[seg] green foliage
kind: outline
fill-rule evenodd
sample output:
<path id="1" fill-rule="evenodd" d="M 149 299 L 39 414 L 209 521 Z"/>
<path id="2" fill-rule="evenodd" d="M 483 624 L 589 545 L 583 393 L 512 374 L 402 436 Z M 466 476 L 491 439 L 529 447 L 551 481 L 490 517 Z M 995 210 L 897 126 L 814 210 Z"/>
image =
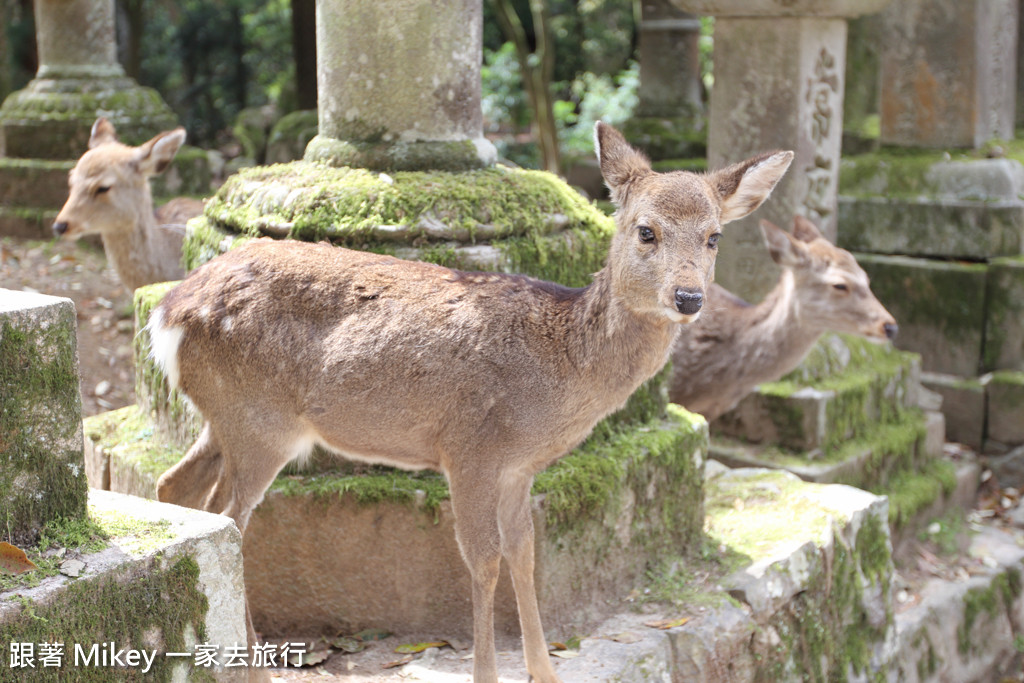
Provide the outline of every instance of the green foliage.
<path id="1" fill-rule="evenodd" d="M 503 127 L 511 126 L 516 129 L 528 126 L 530 117 L 528 105 L 521 83 L 521 72 L 512 42 L 504 42 L 498 50 L 484 49 L 484 61 L 481 68 L 482 94 L 481 104 L 485 130 L 495 133 Z"/>
<path id="2" fill-rule="evenodd" d="M 631 62 L 628 67 L 614 76 L 585 72 L 577 76 L 570 85 L 571 100 L 556 101 L 556 121 L 559 125 L 563 154 L 567 156 L 590 156 L 593 152 L 593 125 L 599 120 L 617 127 L 625 123 L 632 115 L 638 103 L 638 91 L 640 79 L 640 70 L 638 62 Z"/>

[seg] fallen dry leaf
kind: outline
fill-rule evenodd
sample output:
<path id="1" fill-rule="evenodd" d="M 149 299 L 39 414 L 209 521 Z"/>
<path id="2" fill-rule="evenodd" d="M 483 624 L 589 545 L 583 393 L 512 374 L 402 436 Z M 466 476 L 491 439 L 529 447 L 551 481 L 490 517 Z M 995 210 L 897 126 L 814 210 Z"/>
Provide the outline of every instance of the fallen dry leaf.
<path id="1" fill-rule="evenodd" d="M 557 641 L 549 643 L 549 651 L 556 651 L 567 650 L 568 646 L 563 643 Z"/>
<path id="2" fill-rule="evenodd" d="M 672 620 L 657 620 L 643 623 L 646 626 L 657 629 L 665 630 L 681 626 L 689 621 L 689 617 L 683 617 Z"/>
<path id="3" fill-rule="evenodd" d="M 293 667 L 309 667 L 314 666 L 323 662 L 329 657 L 330 652 L 327 648 L 322 650 L 317 650 L 307 653 L 302 653 L 298 652 L 291 654 L 288 658 L 289 665 Z"/>
<path id="4" fill-rule="evenodd" d="M 384 669 L 389 669 L 404 665 L 413 661 L 414 659 L 413 655 L 409 654 L 402 658 L 385 664 L 383 666 Z"/>
<path id="5" fill-rule="evenodd" d="M 331 647 L 342 651 L 346 653 L 354 653 L 362 651 L 366 648 L 366 644 L 355 637 L 337 637 L 330 642 Z"/>
<path id="6" fill-rule="evenodd" d="M 642 636 L 634 632 L 627 631 L 614 635 L 609 638 L 613 641 L 626 644 L 630 644 L 638 642 L 642 640 Z"/>
<path id="7" fill-rule="evenodd" d="M 352 637 L 363 641 L 374 641 L 386 639 L 392 635 L 389 631 L 382 629 L 374 629 L 365 629 L 352 635 Z"/>
<path id="8" fill-rule="evenodd" d="M 449 645 L 447 641 L 434 641 L 432 642 L 424 642 L 413 644 L 404 644 L 395 648 L 394 652 L 401 654 L 413 654 L 420 653 L 429 648 L 441 648 Z"/>
<path id="9" fill-rule="evenodd" d="M 20 574 L 37 568 L 35 564 L 27 558 L 26 553 L 21 549 L 6 542 L 0 542 L 0 568 L 10 573 L 16 574 Z"/>
<path id="10" fill-rule="evenodd" d="M 555 650 L 550 652 L 551 655 L 557 657 L 565 659 L 569 659 L 577 657 L 580 655 L 580 651 L 570 650 Z"/>

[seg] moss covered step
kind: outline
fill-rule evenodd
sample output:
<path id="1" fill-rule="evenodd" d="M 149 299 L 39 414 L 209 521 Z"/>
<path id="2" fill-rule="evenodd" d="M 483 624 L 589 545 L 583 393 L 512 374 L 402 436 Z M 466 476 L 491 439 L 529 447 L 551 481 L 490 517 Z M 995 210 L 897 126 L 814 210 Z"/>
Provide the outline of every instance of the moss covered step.
<path id="1" fill-rule="evenodd" d="M 702 583 L 693 578 L 677 605 L 663 615 L 669 618 L 691 616 L 684 625 L 657 633 L 643 625 L 651 616 L 620 616 L 594 630 L 581 644 L 581 656 L 558 667 L 562 680 L 594 680 L 636 683 L 670 680 L 704 683 L 728 681 L 809 681 L 884 680 L 889 667 L 884 648 L 895 632 L 892 593 L 893 568 L 885 499 L 846 486 L 809 484 L 783 471 L 720 468 L 710 471 L 706 487 L 707 541 L 721 553 L 721 566 Z M 642 639 L 638 644 L 612 634 L 635 633 Z"/>
<path id="2" fill-rule="evenodd" d="M 68 173 L 74 165 L 74 161 L 23 159 L 4 158 L 0 157 L 0 205 L 11 207 L 51 207 L 57 209 L 63 204 L 68 195 Z"/>
<path id="3" fill-rule="evenodd" d="M 991 259 L 988 264 L 985 298 L 986 303 L 985 330 L 982 364 L 983 371 L 1008 370 L 1024 371 L 1024 257 Z"/>
<path id="4" fill-rule="evenodd" d="M 711 427 L 714 434 L 757 443 L 770 443 L 794 451 L 819 451 L 829 457 L 856 435 L 869 431 L 877 425 L 897 422 L 910 407 L 916 405 L 919 385 L 919 356 L 853 337 L 826 334 L 800 366 L 777 382 L 762 384 L 732 410 L 718 418 Z"/>
<path id="5" fill-rule="evenodd" d="M 52 225 L 58 213 L 59 207 L 48 208 L 36 207 L 18 207 L 0 206 L 0 236 L 23 237 L 33 239 L 53 239 Z"/>
<path id="6" fill-rule="evenodd" d="M 983 449 L 990 453 L 1001 454 L 1024 445 L 1024 372 L 1014 371 L 999 371 L 985 377 L 986 413 L 986 434 Z"/>
<path id="7" fill-rule="evenodd" d="M 363 467 L 356 471 L 337 460 L 334 472 L 281 474 L 253 515 L 246 539 L 246 583 L 257 627 L 266 634 L 375 627 L 408 632 L 416 630 L 470 635 L 469 578 L 456 546 L 446 484 L 440 475 Z M 546 626 L 566 637 L 606 616 L 610 603 L 628 594 L 659 556 L 685 554 L 697 545 L 703 520 L 703 468 L 708 446 L 705 420 L 672 406 L 665 417 L 595 437 L 537 477 L 534 488 L 534 522 L 537 532 L 537 581 Z M 152 497 L 157 477 L 182 456 L 182 450 L 165 446 L 139 408 L 131 407 L 86 419 L 86 432 L 94 447 L 89 472 L 108 471 L 111 489 Z M 497 627 L 511 634 L 518 629 L 515 605 L 508 576 L 503 576 L 498 588 Z"/>
<path id="8" fill-rule="evenodd" d="M 943 423 L 941 416 L 923 413 L 917 409 L 907 409 L 897 421 L 877 424 L 861 430 L 841 445 L 826 452 L 788 449 L 775 444 L 752 444 L 733 438 L 716 435 L 711 442 L 710 457 L 732 467 L 755 467 L 787 470 L 807 481 L 829 483 L 842 483 L 872 490 L 879 486 L 884 486 L 900 472 L 917 470 L 941 454 Z"/>
<path id="9" fill-rule="evenodd" d="M 33 647 L 35 668 L 19 666 L 6 654 L 0 661 L 0 680 L 104 682 L 119 680 L 193 680 L 246 681 L 245 668 L 223 668 L 228 646 L 245 646 L 244 592 L 240 534 L 228 518 L 105 491 L 90 490 L 88 502 L 88 518 L 73 523 L 66 520 L 48 525 L 38 546 L 26 550 L 39 569 L 18 576 L 0 575 L 0 636 L 5 644 L 26 643 Z M 192 657 L 169 657 L 167 652 L 190 652 L 202 642 L 212 645 L 220 664 L 212 668 L 194 668 Z M 116 650 L 143 650 L 148 664 L 138 655 L 131 660 L 122 651 L 121 662 L 136 662 L 118 670 L 99 661 L 99 649 L 108 650 L 111 642 Z M 59 666 L 43 665 L 40 643 L 63 643 Z"/>
<path id="10" fill-rule="evenodd" d="M 71 300 L 39 294 L 0 289 L 0 539 L 17 545 L 35 543 L 41 530 L 47 523 L 60 518 L 81 519 L 85 513 L 87 486 L 82 453 L 81 402 L 79 388 L 75 306 Z"/>

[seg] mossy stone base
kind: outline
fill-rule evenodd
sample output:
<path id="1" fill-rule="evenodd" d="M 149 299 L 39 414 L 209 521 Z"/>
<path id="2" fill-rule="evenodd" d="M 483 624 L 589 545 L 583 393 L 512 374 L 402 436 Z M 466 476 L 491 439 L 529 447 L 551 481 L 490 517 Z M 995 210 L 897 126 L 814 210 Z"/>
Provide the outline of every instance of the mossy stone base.
<path id="1" fill-rule="evenodd" d="M 59 208 L 68 197 L 68 173 L 74 165 L 74 161 L 6 158 L 0 157 L 0 205 L 11 207 L 48 207 Z"/>
<path id="2" fill-rule="evenodd" d="M 856 258 L 870 278 L 872 289 L 899 322 L 900 330 L 895 343 L 899 348 L 921 354 L 923 371 L 970 377 L 978 374 L 984 348 L 986 321 L 986 292 L 988 288 L 988 269 L 986 265 L 896 256 L 857 254 Z M 1005 320 L 1009 333 L 1016 326 L 1024 326 L 1024 319 Z"/>
<path id="3" fill-rule="evenodd" d="M 8 96 L 0 107 L 0 156 L 34 159 L 76 159 L 86 150 L 92 126 L 98 116 L 105 116 L 117 127 L 119 139 L 128 144 L 140 144 L 162 130 L 173 128 L 177 124 L 174 115 L 154 89 L 141 87 L 128 77 L 105 78 L 70 78 L 58 79 L 36 78 L 27 87 Z"/>
<path id="4" fill-rule="evenodd" d="M 79 389 L 75 307 L 71 300 L 43 295 L 0 289 L 0 538 L 16 545 L 30 545 L 35 543 L 42 528 L 49 522 L 60 518 L 79 519 L 84 518 L 87 489 L 82 451 L 81 404 Z"/>
<path id="5" fill-rule="evenodd" d="M 349 166 L 384 171 L 418 171 L 435 170 L 459 172 L 485 168 L 497 162 L 497 152 L 492 143 L 482 137 L 473 140 L 431 141 L 376 140 L 350 141 L 318 135 L 310 141 L 305 150 L 304 159 L 311 162 L 320 162 L 337 167 Z"/>
<path id="6" fill-rule="evenodd" d="M 337 460 L 332 472 L 281 474 L 255 512 L 245 541 L 246 583 L 257 627 L 265 633 L 380 627 L 395 631 L 426 631 L 470 635 L 469 578 L 455 542 L 447 487 L 441 475 L 351 466 Z M 534 520 L 537 536 L 537 579 L 546 626 L 567 637 L 609 613 L 659 557 L 695 551 L 703 522 L 703 469 L 707 448 L 707 425 L 700 417 L 672 407 L 665 418 L 627 427 L 586 443 L 537 477 L 534 488 Z M 109 459 L 111 485 L 132 494 L 152 495 L 156 478 L 184 452 L 164 446 L 137 408 L 131 407 L 86 419 L 86 431 L 101 455 Z M 512 634 L 519 626 L 511 586 L 505 575 L 499 587 L 497 626 Z M 410 590 L 410 586 L 429 586 L 429 590 Z M 284 565 L 275 558 L 291 557 Z"/>
<path id="7" fill-rule="evenodd" d="M 826 335 L 798 368 L 777 382 L 762 384 L 735 408 L 717 419 L 712 427 L 715 434 L 757 443 L 770 443 L 794 451 L 814 451 L 828 457 L 845 446 L 851 437 L 869 431 L 877 425 L 895 422 L 916 401 L 920 360 L 917 356 L 850 336 Z"/>
<path id="8" fill-rule="evenodd" d="M 305 151 L 309 143 L 318 134 L 318 112 L 314 110 L 301 110 L 287 114 L 274 124 L 268 136 L 266 148 L 266 163 L 270 164 L 283 163 L 300 160 L 304 157 Z"/>
<path id="9" fill-rule="evenodd" d="M 45 240 L 53 238 L 52 225 L 58 214 L 59 208 L 17 207 L 0 206 L 0 235 L 6 236 Z"/>
<path id="10" fill-rule="evenodd" d="M 32 573 L 20 575 L 23 585 L 0 592 L 0 637 L 6 643 L 32 643 L 35 651 L 35 668 L 11 668 L 10 657 L 0 658 L 0 681 L 29 680 L 40 682 L 158 680 L 246 681 L 246 669 L 222 667 L 229 646 L 245 646 L 244 595 L 240 535 L 229 518 L 102 491 L 89 492 L 89 517 L 105 541 L 86 548 L 68 547 L 66 557 L 84 561 L 83 573 L 74 580 L 57 573 L 39 578 Z M 143 665 L 120 668 L 98 665 L 94 655 L 89 666 L 75 660 L 76 647 L 88 654 L 93 646 L 105 647 L 112 641 L 116 650 L 129 648 L 155 651 L 151 668 L 143 675 Z M 211 643 L 221 664 L 213 668 L 194 667 L 192 657 L 167 657 L 166 652 L 190 652 L 198 643 Z M 43 666 L 38 643 L 63 643 L 61 666 Z"/>

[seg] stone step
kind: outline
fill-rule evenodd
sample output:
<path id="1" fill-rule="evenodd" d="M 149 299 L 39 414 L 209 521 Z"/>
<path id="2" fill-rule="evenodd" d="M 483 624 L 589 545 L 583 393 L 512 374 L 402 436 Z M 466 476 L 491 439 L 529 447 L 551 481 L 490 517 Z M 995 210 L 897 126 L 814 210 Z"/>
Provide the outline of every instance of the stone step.
<path id="1" fill-rule="evenodd" d="M 245 538 L 246 583 L 256 627 L 266 635 L 375 627 L 401 632 L 433 629 L 464 638 L 471 636 L 470 581 L 454 537 L 452 512 L 442 476 L 365 467 L 356 476 L 337 465 L 335 471 L 280 476 L 253 515 Z M 591 441 L 536 477 L 533 510 L 537 541 L 536 573 L 545 626 L 568 635 L 599 621 L 643 578 L 645 570 L 661 557 L 695 549 L 704 520 L 702 486 L 708 427 L 703 419 L 672 406 L 666 419 L 628 428 L 604 440 Z M 91 482 L 109 482 L 110 489 L 152 498 L 158 476 L 181 457 L 183 450 L 162 444 L 148 418 L 134 406 L 86 419 L 87 469 Z M 496 600 L 496 624 L 499 632 L 516 633 L 519 624 L 508 574 L 502 574 Z"/>
<path id="2" fill-rule="evenodd" d="M 0 205 L 11 207 L 50 207 L 59 208 L 68 197 L 68 173 L 74 165 L 73 161 L 0 158 Z"/>
<path id="3" fill-rule="evenodd" d="M 100 648 L 145 650 L 150 667 L 140 658 L 125 660 L 129 671 L 154 680 L 191 680 L 193 676 L 220 681 L 246 681 L 246 668 L 225 668 L 227 648 L 246 647 L 241 537 L 233 523 L 224 517 L 106 491 L 90 490 L 88 500 L 89 519 L 109 538 L 100 548 L 72 546 L 65 551 L 64 572 L 80 572 L 75 579 L 57 572 L 58 561 L 39 562 L 41 569 L 16 577 L 5 576 L 0 598 L 0 629 L 7 649 L 14 644 L 27 644 L 33 648 L 35 669 L 13 664 L 9 650 L 0 664 L 0 680 L 37 680 L 28 676 L 52 673 L 55 680 L 114 680 L 118 676 L 113 668 L 104 676 L 105 664 L 98 662 Z M 41 643 L 62 643 L 60 668 L 47 669 L 43 661 Z M 197 645 L 210 645 L 219 665 L 211 668 L 193 665 Z M 188 652 L 186 657 L 169 656 L 168 652 Z M 60 528 L 50 529 L 54 537 L 60 537 Z"/>
<path id="4" fill-rule="evenodd" d="M 827 456 L 846 445 L 850 439 L 878 425 L 895 422 L 918 402 L 919 376 L 919 358 L 915 355 L 901 352 L 860 339 L 830 335 L 823 338 L 800 367 L 779 381 L 762 384 L 732 410 L 718 418 L 712 426 L 714 435 L 736 438 L 755 443 L 771 443 L 792 451 L 819 451 Z"/>
<path id="5" fill-rule="evenodd" d="M 960 377 L 934 373 L 922 373 L 922 385 L 943 397 L 942 409 L 947 418 L 949 439 L 967 445 L 976 450 L 996 456 L 1001 456 L 1024 446 L 1024 371 L 1001 370 L 978 377 Z"/>
<path id="6" fill-rule="evenodd" d="M 53 238 L 52 225 L 59 211 L 59 206 L 52 208 L 0 206 L 0 236 L 18 237 L 47 240 Z"/>

